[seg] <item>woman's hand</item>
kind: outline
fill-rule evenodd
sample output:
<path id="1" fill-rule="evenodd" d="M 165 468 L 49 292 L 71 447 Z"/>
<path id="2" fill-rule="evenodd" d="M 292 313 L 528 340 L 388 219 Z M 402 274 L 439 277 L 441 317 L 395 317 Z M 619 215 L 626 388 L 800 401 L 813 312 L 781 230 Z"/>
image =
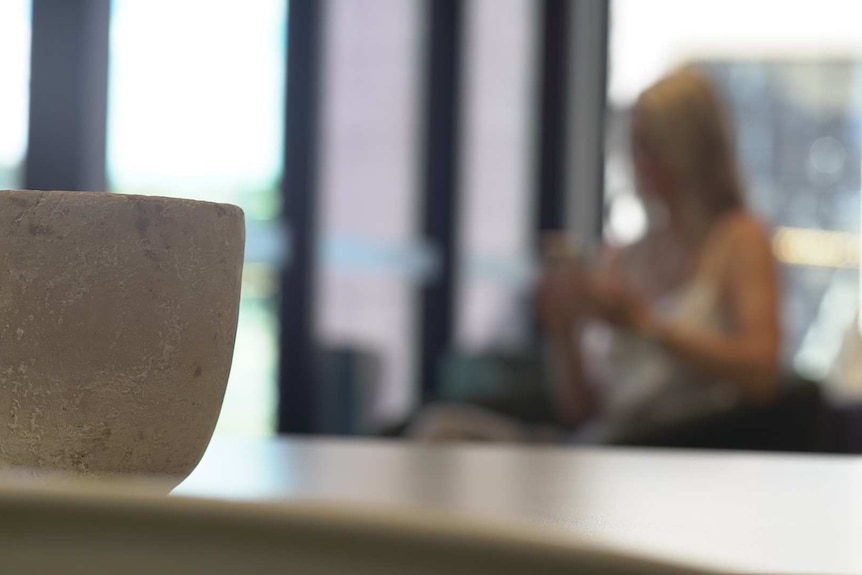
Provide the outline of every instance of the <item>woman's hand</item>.
<path id="1" fill-rule="evenodd" d="M 646 301 L 630 289 L 626 287 L 619 277 L 606 275 L 592 279 L 589 284 L 589 298 L 593 315 L 617 327 L 634 331 L 646 335 L 654 335 L 657 329 L 657 319 Z"/>

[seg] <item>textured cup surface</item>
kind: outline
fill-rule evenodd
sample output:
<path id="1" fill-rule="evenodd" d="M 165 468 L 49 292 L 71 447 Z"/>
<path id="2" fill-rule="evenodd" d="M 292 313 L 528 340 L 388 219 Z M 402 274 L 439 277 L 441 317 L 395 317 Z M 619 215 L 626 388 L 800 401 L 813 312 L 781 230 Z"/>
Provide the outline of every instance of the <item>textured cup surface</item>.
<path id="1" fill-rule="evenodd" d="M 186 476 L 199 461 L 211 437 L 221 407 L 232 358 L 237 323 L 244 245 L 244 213 L 235 206 L 178 199 L 80 192 L 0 191 L 0 464 L 95 474 L 129 473 Z"/>

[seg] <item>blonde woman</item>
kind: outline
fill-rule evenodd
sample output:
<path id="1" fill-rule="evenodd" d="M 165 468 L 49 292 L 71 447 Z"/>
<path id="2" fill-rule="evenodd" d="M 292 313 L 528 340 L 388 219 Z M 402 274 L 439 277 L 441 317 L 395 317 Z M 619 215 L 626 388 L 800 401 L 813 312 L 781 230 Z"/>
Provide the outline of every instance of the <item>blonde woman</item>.
<path id="1" fill-rule="evenodd" d="M 609 441 L 635 427 L 718 410 L 739 402 L 767 403 L 773 399 L 778 384 L 780 339 L 776 269 L 765 227 L 745 206 L 731 133 L 717 95 L 707 78 L 689 66 L 666 76 L 641 94 L 631 114 L 631 154 L 638 194 L 648 209 L 649 230 L 637 244 L 608 254 L 601 265 L 588 272 L 558 252 L 538 286 L 538 306 L 547 344 L 555 404 L 561 422 L 584 437 Z M 506 418 L 472 408 L 440 406 L 427 411 L 414 428 L 417 435 L 430 438 L 525 439 L 535 436 L 534 431 Z"/>

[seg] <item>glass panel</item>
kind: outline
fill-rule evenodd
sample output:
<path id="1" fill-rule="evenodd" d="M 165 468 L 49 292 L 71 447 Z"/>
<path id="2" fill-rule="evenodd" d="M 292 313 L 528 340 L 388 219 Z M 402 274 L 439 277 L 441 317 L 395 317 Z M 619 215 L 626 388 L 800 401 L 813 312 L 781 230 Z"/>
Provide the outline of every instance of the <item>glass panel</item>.
<path id="1" fill-rule="evenodd" d="M 852 0 L 824 0 L 788 3 L 775 0 L 688 2 L 684 0 L 615 0 L 612 10 L 611 61 L 606 176 L 606 231 L 610 240 L 622 243 L 634 240 L 643 226 L 643 213 L 635 198 L 628 166 L 626 112 L 638 92 L 674 65 L 689 61 L 703 65 L 724 95 L 737 129 L 739 151 L 752 207 L 773 226 L 775 252 L 783 268 L 785 343 L 786 360 L 807 375 L 824 378 L 831 369 L 859 298 L 859 231 L 862 98 L 862 40 L 856 23 L 862 18 L 862 5 Z M 845 381 L 832 380 L 834 393 L 847 396 Z"/>
<path id="2" fill-rule="evenodd" d="M 217 430 L 249 434 L 269 434 L 275 430 L 277 326 L 276 275 L 283 262 L 285 242 L 279 226 L 280 198 L 278 187 L 282 154 L 285 53 L 286 0 L 226 0 L 214 3 L 207 0 L 114 0 L 112 11 L 110 61 L 108 137 L 108 173 L 112 190 L 125 193 L 169 195 L 237 204 L 245 210 L 247 229 L 246 266 L 236 347 L 231 376 Z"/>
<path id="3" fill-rule="evenodd" d="M 417 243 L 415 207 L 419 166 L 419 94 L 422 69 L 420 54 L 422 2 L 418 0 L 331 0 L 326 7 L 320 174 L 321 195 L 320 228 L 324 249 L 318 280 L 318 336 L 326 350 L 350 348 L 374 359 L 380 368 L 367 384 L 372 387 L 368 417 L 377 420 L 402 415 L 412 400 L 414 376 L 414 317 L 413 296 L 425 253 Z"/>
<path id="4" fill-rule="evenodd" d="M 26 150 L 28 123 L 30 58 L 30 39 L 31 29 L 30 0 L 4 0 L 0 5 L 0 75 L 3 84 L 0 90 L 0 189 L 9 189 L 20 188 L 23 183 L 23 164 Z"/>
<path id="5" fill-rule="evenodd" d="M 536 93 L 537 4 L 531 0 L 471 0 L 467 5 L 464 81 L 462 197 L 462 215 L 460 223 L 460 258 L 463 271 L 457 306 L 457 346 L 469 350 L 522 344 L 528 334 L 526 322 L 515 315 L 524 311 L 524 289 L 529 278 L 530 225 L 532 212 L 531 195 L 533 168 L 534 119 L 532 115 Z"/>

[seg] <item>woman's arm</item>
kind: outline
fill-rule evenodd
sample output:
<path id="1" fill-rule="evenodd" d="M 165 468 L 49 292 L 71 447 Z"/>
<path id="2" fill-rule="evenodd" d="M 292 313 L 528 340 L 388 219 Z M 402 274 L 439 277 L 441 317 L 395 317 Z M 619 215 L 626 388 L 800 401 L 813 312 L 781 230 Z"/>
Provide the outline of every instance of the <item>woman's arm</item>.
<path id="1" fill-rule="evenodd" d="M 551 335 L 547 340 L 547 355 L 546 360 L 550 374 L 555 406 L 560 417 L 569 427 L 576 427 L 592 416 L 596 409 L 596 398 L 585 376 L 581 346 L 582 329 L 580 325 L 574 325 L 568 334 Z"/>
<path id="2" fill-rule="evenodd" d="M 587 280 L 585 270 L 572 259 L 566 261 L 558 252 L 556 261 L 550 261 L 539 284 L 538 295 L 539 312 L 545 336 L 546 363 L 549 369 L 555 405 L 560 416 L 570 427 L 576 427 L 592 416 L 596 409 L 596 396 L 586 377 L 583 362 L 582 341 L 583 327 L 591 306 L 585 284 Z M 600 267 L 608 269 L 619 267 L 619 253 L 608 251 L 602 255 Z"/>
<path id="3" fill-rule="evenodd" d="M 778 314 L 778 284 L 776 267 L 765 230 L 753 219 L 742 217 L 732 223 L 724 249 L 727 256 L 724 268 L 726 296 L 736 324 L 736 331 L 731 335 L 716 334 L 662 322 L 649 314 L 642 321 L 638 329 L 653 337 L 672 353 L 696 368 L 736 384 L 748 398 L 758 401 L 769 401 L 776 391 L 779 369 L 780 332 Z"/>

